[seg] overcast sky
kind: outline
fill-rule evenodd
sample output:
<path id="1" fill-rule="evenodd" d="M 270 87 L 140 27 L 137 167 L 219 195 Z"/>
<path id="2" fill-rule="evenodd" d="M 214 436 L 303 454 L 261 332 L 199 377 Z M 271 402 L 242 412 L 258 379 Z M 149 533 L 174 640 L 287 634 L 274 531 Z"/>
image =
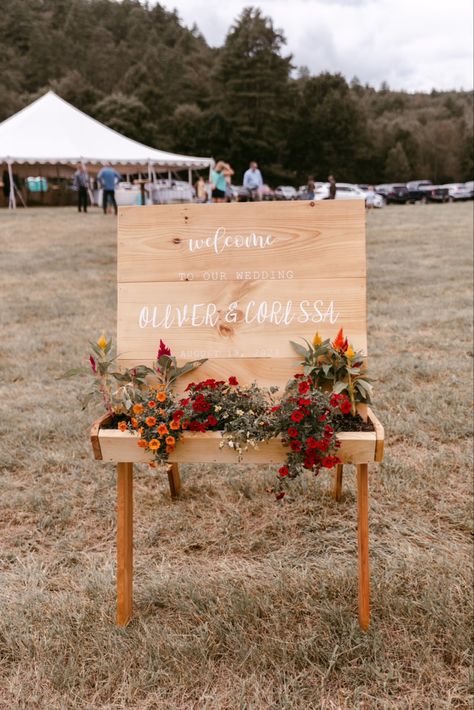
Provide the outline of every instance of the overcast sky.
<path id="1" fill-rule="evenodd" d="M 433 88 L 444 89 L 460 88 L 469 89 L 473 88 L 473 17 L 472 0 L 263 0 L 256 2 L 235 0 L 161 0 L 161 4 L 170 10 L 175 9 L 186 25 L 196 23 L 210 45 L 219 46 L 223 43 L 229 27 L 245 6 L 259 6 L 266 15 L 272 17 L 275 27 L 283 30 L 287 40 L 288 52 L 293 54 L 295 66 L 306 65 L 313 74 L 323 71 L 340 72 L 349 80 L 354 76 L 378 88 L 385 79 L 391 88 L 399 89 L 429 91 Z"/>

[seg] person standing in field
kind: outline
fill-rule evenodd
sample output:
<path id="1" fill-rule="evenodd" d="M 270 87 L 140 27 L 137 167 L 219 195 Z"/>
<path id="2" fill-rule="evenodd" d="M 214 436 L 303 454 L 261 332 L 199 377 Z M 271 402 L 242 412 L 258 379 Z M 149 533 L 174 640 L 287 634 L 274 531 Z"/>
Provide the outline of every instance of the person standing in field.
<path id="1" fill-rule="evenodd" d="M 206 188 L 206 184 L 204 179 L 201 175 L 197 181 L 195 185 L 196 196 L 198 203 L 204 203 L 208 201 L 208 196 Z"/>
<path id="2" fill-rule="evenodd" d="M 212 201 L 215 203 L 221 203 L 226 202 L 226 194 L 227 182 L 226 178 L 233 175 L 234 171 L 229 164 L 222 161 L 218 161 L 211 173 L 212 191 Z"/>
<path id="3" fill-rule="evenodd" d="M 329 195 L 327 199 L 335 199 L 336 197 L 336 183 L 335 179 L 333 175 L 329 175 L 328 179 L 329 187 Z"/>
<path id="4" fill-rule="evenodd" d="M 115 189 L 116 185 L 121 179 L 121 175 L 107 163 L 100 171 L 98 174 L 97 179 L 103 190 L 103 211 L 106 215 L 108 201 L 110 200 L 114 209 L 115 215 L 117 215 L 117 206 L 115 198 Z"/>
<path id="5" fill-rule="evenodd" d="M 365 204 L 367 209 L 371 209 L 375 207 L 374 206 L 376 195 L 375 190 L 373 185 L 369 185 L 368 190 L 366 194 Z"/>
<path id="6" fill-rule="evenodd" d="M 251 201 L 256 201 L 261 199 L 261 189 L 263 185 L 263 178 L 258 166 L 257 162 L 253 161 L 249 164 L 249 169 L 245 172 L 243 180 L 243 186 L 247 189 Z"/>
<path id="7" fill-rule="evenodd" d="M 78 196 L 78 211 L 81 212 L 83 208 L 85 214 L 87 212 L 88 198 L 89 176 L 83 163 L 79 163 L 73 179 L 73 189 L 77 190 Z"/>

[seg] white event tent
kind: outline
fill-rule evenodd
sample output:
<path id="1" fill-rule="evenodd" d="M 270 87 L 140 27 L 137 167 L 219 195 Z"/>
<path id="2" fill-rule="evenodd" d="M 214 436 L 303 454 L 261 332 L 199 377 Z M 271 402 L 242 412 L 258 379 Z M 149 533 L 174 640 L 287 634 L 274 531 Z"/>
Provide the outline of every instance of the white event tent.
<path id="1" fill-rule="evenodd" d="M 128 172 L 147 170 L 149 178 L 156 172 L 187 169 L 191 176 L 191 170 L 211 167 L 214 162 L 212 158 L 186 156 L 157 150 L 126 137 L 89 116 L 62 99 L 50 91 L 0 124 L 0 163 L 7 164 L 10 181 L 9 207 L 16 207 L 15 198 L 12 165 L 40 166 L 73 166 L 79 162 L 93 167 L 109 163 Z"/>

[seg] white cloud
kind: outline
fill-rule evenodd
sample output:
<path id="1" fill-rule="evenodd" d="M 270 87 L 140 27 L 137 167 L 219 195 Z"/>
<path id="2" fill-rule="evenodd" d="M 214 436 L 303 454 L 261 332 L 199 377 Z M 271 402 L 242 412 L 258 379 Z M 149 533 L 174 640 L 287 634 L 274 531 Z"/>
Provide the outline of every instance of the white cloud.
<path id="1" fill-rule="evenodd" d="M 385 80 L 394 88 L 408 91 L 459 88 L 470 89 L 473 85 L 472 32 L 473 20 L 472 0 L 383 0 L 247 0 L 160 0 L 169 9 L 175 8 L 183 21 L 190 27 L 195 22 L 211 46 L 220 46 L 224 41 L 228 30 L 243 8 L 252 5 L 260 7 L 265 15 L 272 17 L 275 27 L 284 31 L 288 49 L 296 66 L 306 65 L 313 74 L 323 71 L 341 72 L 349 79 L 356 75 L 361 80 L 377 87 Z"/>

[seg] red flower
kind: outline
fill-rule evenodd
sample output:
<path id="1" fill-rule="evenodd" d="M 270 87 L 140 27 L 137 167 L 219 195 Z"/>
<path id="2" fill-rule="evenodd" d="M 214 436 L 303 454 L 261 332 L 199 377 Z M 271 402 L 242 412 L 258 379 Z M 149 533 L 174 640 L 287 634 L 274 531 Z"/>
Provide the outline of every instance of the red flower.
<path id="1" fill-rule="evenodd" d="M 290 445 L 292 450 L 296 452 L 300 452 L 302 447 L 301 442 L 299 441 L 292 441 Z"/>
<path id="2" fill-rule="evenodd" d="M 294 379 L 302 379 L 304 376 L 304 374 L 300 373 L 294 375 Z"/>
<path id="3" fill-rule="evenodd" d="M 170 356 L 171 356 L 171 351 L 164 343 L 160 338 L 159 350 L 158 348 L 157 356 L 157 360 L 159 360 L 163 355 Z"/>
<path id="4" fill-rule="evenodd" d="M 292 438 L 296 438 L 298 435 L 298 430 L 294 427 L 289 427 L 287 431 L 288 436 Z"/>
<path id="5" fill-rule="evenodd" d="M 327 456 L 322 459 L 321 464 L 323 467 L 328 468 L 333 468 L 336 464 L 340 463 L 340 459 L 338 457 L 332 456 Z"/>
<path id="6" fill-rule="evenodd" d="M 306 441 L 306 445 L 308 449 L 313 449 L 317 448 L 317 446 L 318 442 L 313 438 L 315 437 L 309 436 Z"/>
<path id="7" fill-rule="evenodd" d="M 228 378 L 229 385 L 233 386 L 237 386 L 239 384 L 237 378 L 234 376 L 232 376 Z"/>
<path id="8" fill-rule="evenodd" d="M 289 471 L 288 466 L 285 465 L 279 468 L 278 472 L 281 477 L 285 477 L 288 475 Z"/>
<path id="9" fill-rule="evenodd" d="M 304 413 L 299 410 L 295 410 L 291 415 L 291 420 L 296 423 L 301 422 L 304 417 Z"/>
<path id="10" fill-rule="evenodd" d="M 311 399 L 307 398 L 299 398 L 298 401 L 298 405 L 301 407 L 305 407 L 310 405 L 311 403 Z"/>
<path id="11" fill-rule="evenodd" d="M 326 421 L 327 417 L 327 413 L 324 414 L 319 417 L 319 421 L 322 422 Z"/>
<path id="12" fill-rule="evenodd" d="M 216 426 L 218 422 L 218 421 L 214 415 L 209 415 L 207 419 L 208 424 L 211 426 Z"/>
<path id="13" fill-rule="evenodd" d="M 285 494 L 285 492 L 283 491 L 278 493 L 275 496 L 276 500 L 280 500 L 284 498 Z"/>
<path id="14" fill-rule="evenodd" d="M 272 412 L 275 412 L 280 410 L 282 406 L 278 405 L 273 407 L 269 410 Z"/>
<path id="15" fill-rule="evenodd" d="M 97 368 L 95 360 L 91 354 L 89 357 L 89 361 L 91 366 L 92 371 L 95 375 L 97 372 Z"/>
<path id="16" fill-rule="evenodd" d="M 310 386 L 307 381 L 303 381 L 305 382 L 301 382 L 298 387 L 298 390 L 300 394 L 305 394 L 309 391 L 310 387 Z"/>
<path id="17" fill-rule="evenodd" d="M 342 402 L 340 406 L 340 410 L 343 414 L 347 414 L 351 412 L 352 407 L 350 401 L 347 399 Z"/>
<path id="18" fill-rule="evenodd" d="M 334 349 L 340 352 L 346 352 L 348 348 L 348 342 L 347 338 L 344 338 L 343 329 L 341 328 L 332 344 Z"/>
<path id="19" fill-rule="evenodd" d="M 330 405 L 333 407 L 337 407 L 342 396 L 342 395 L 334 393 L 333 393 L 330 398 Z"/>

